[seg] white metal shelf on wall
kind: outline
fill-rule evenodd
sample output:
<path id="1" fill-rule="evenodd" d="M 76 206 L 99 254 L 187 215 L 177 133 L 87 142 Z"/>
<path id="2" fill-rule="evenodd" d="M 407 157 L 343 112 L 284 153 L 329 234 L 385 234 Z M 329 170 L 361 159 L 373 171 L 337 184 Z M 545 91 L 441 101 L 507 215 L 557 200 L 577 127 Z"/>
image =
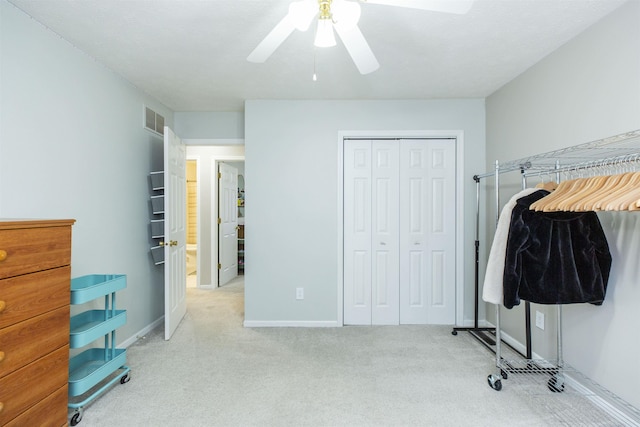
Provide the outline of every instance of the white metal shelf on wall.
<path id="1" fill-rule="evenodd" d="M 164 171 L 156 171 L 149 174 L 151 191 L 150 198 L 151 208 L 150 231 L 150 235 L 154 242 L 151 248 L 151 253 L 154 264 L 159 265 L 164 263 L 164 249 L 163 245 L 164 235 Z"/>
<path id="2" fill-rule="evenodd" d="M 578 175 L 600 171 L 604 168 L 621 172 L 640 164 L 640 129 L 594 141 L 504 162 L 496 161 L 494 170 L 481 174 L 475 175 L 477 204 L 476 237 L 476 305 L 475 310 L 477 315 L 479 300 L 478 262 L 480 199 L 480 180 L 493 176 L 495 183 L 495 201 L 496 223 L 501 210 L 499 194 L 500 182 L 500 174 L 519 171 L 522 181 L 522 187 L 526 189 L 528 177 L 548 176 L 559 182 L 563 175 L 574 174 Z M 564 387 L 563 371 L 567 368 L 563 360 L 562 349 L 562 306 L 557 304 L 557 360 L 552 363 L 547 361 L 538 361 L 531 363 L 532 356 L 531 339 L 531 320 L 530 303 L 525 300 L 525 328 L 526 352 L 523 367 L 518 367 L 502 360 L 502 347 L 500 313 L 500 306 L 496 305 L 495 343 L 482 335 L 486 328 L 459 328 L 454 328 L 454 336 L 457 330 L 469 330 L 489 348 L 495 344 L 497 374 L 488 375 L 489 386 L 499 391 L 502 387 L 500 379 L 507 379 L 507 372 L 526 372 L 550 374 L 549 388 L 554 391 L 562 391 Z"/>

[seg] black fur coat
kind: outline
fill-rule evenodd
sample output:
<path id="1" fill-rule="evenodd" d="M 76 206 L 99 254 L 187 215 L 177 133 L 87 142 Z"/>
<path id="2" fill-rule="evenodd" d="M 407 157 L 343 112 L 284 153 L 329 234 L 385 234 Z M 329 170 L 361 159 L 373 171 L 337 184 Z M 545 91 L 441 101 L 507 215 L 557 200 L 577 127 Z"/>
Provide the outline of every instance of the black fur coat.
<path id="1" fill-rule="evenodd" d="M 529 210 L 529 206 L 535 201 L 545 196 L 548 192 L 540 190 L 518 200 L 512 213 L 506 252 L 504 275 L 504 304 L 507 309 L 519 304 L 521 299 L 535 303 L 548 304 L 590 303 L 600 305 L 604 301 L 612 261 L 607 241 L 598 218 L 595 212 L 540 212 Z"/>

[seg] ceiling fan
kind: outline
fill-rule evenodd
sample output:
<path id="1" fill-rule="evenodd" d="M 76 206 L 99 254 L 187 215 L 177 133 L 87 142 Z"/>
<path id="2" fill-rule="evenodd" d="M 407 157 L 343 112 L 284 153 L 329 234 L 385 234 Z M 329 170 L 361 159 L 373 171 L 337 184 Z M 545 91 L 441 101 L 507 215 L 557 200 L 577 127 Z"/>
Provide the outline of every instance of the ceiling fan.
<path id="1" fill-rule="evenodd" d="M 271 55 L 288 37 L 295 30 L 306 31 L 317 16 L 317 24 L 314 45 L 318 47 L 328 47 L 336 45 L 334 30 L 339 36 L 361 74 L 367 74 L 379 69 L 379 64 L 358 26 L 361 11 L 360 3 L 376 4 L 458 14 L 466 14 L 471 7 L 474 0 L 299 0 L 291 3 L 287 14 L 258 45 L 248 57 L 247 61 L 259 63 L 265 62 Z"/>

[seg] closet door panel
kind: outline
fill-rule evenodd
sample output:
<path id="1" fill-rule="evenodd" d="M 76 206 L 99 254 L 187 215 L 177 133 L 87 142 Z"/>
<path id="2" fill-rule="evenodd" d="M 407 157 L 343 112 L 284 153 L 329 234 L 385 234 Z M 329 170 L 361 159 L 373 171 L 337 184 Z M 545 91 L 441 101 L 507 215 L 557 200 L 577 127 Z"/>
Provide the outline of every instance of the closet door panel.
<path id="1" fill-rule="evenodd" d="M 457 214 L 455 210 L 455 146 L 451 141 L 443 140 L 430 140 L 428 150 L 428 162 L 430 166 L 428 172 L 428 177 L 430 192 L 428 223 L 429 235 L 428 252 L 430 279 L 427 306 L 427 324 L 455 324 L 455 226 Z"/>
<path id="2" fill-rule="evenodd" d="M 427 252 L 428 234 L 427 223 L 429 206 L 427 197 L 429 192 L 428 179 L 428 155 L 427 148 L 428 140 L 402 140 L 400 144 L 400 251 L 400 324 L 425 324 L 426 320 L 428 271 Z"/>
<path id="3" fill-rule="evenodd" d="M 357 325 L 371 325 L 371 285 L 372 281 L 371 220 L 371 141 L 345 141 L 344 150 L 344 293 L 344 324 Z"/>
<path id="4" fill-rule="evenodd" d="M 408 295 L 410 307 L 424 308 L 425 306 L 424 286 L 423 285 L 424 281 L 423 277 L 425 273 L 424 268 L 426 264 L 424 260 L 424 251 L 411 251 L 409 254 L 409 273 L 408 271 L 409 288 Z"/>
<path id="5" fill-rule="evenodd" d="M 441 307 L 445 304 L 446 283 L 444 279 L 446 267 L 446 256 L 444 251 L 432 251 L 431 267 L 432 265 L 431 276 L 431 307 Z"/>
<path id="6" fill-rule="evenodd" d="M 391 325 L 399 323 L 399 227 L 398 223 L 399 219 L 398 207 L 399 199 L 398 187 L 399 183 L 399 149 L 396 141 L 372 141 L 372 180 L 373 184 L 372 195 L 372 221 L 373 225 L 372 236 L 372 248 L 375 254 L 373 259 L 372 308 L 372 324 Z"/>
<path id="7" fill-rule="evenodd" d="M 400 322 L 404 324 L 453 324 L 455 317 L 455 276 L 455 144 L 449 140 L 402 140 L 401 145 L 400 205 L 401 209 L 400 226 Z"/>

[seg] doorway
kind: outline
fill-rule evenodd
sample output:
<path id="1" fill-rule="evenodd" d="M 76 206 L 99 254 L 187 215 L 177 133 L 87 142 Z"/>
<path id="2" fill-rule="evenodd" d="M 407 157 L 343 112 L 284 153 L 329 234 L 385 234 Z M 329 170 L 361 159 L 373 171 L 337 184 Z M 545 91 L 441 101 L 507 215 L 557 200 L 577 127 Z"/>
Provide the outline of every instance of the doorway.
<path id="1" fill-rule="evenodd" d="M 244 146 L 241 140 L 234 140 L 225 145 L 214 145 L 227 140 L 220 141 L 214 140 L 184 140 L 187 144 L 187 159 L 196 161 L 197 179 L 196 191 L 197 195 L 196 232 L 196 288 L 201 289 L 214 289 L 218 287 L 218 227 L 217 220 L 219 216 L 218 207 L 217 171 L 219 162 L 244 162 Z"/>
<path id="2" fill-rule="evenodd" d="M 244 275 L 245 262 L 244 261 L 245 213 L 245 161 L 226 161 L 227 164 L 235 168 L 238 174 L 237 177 L 237 221 L 238 225 L 237 236 L 238 241 L 237 250 L 237 257 L 238 275 Z"/>
<path id="3" fill-rule="evenodd" d="M 198 159 L 188 159 L 186 163 L 186 181 L 187 189 L 186 212 L 187 229 L 186 238 L 186 271 L 187 277 L 186 279 L 187 287 L 197 287 L 198 283 L 198 223 Z"/>
<path id="4" fill-rule="evenodd" d="M 455 214 L 455 159 L 455 144 L 446 139 L 350 139 L 344 142 L 344 196 L 346 201 L 344 209 L 344 324 L 386 325 L 409 324 L 453 324 L 455 314 Z"/>

